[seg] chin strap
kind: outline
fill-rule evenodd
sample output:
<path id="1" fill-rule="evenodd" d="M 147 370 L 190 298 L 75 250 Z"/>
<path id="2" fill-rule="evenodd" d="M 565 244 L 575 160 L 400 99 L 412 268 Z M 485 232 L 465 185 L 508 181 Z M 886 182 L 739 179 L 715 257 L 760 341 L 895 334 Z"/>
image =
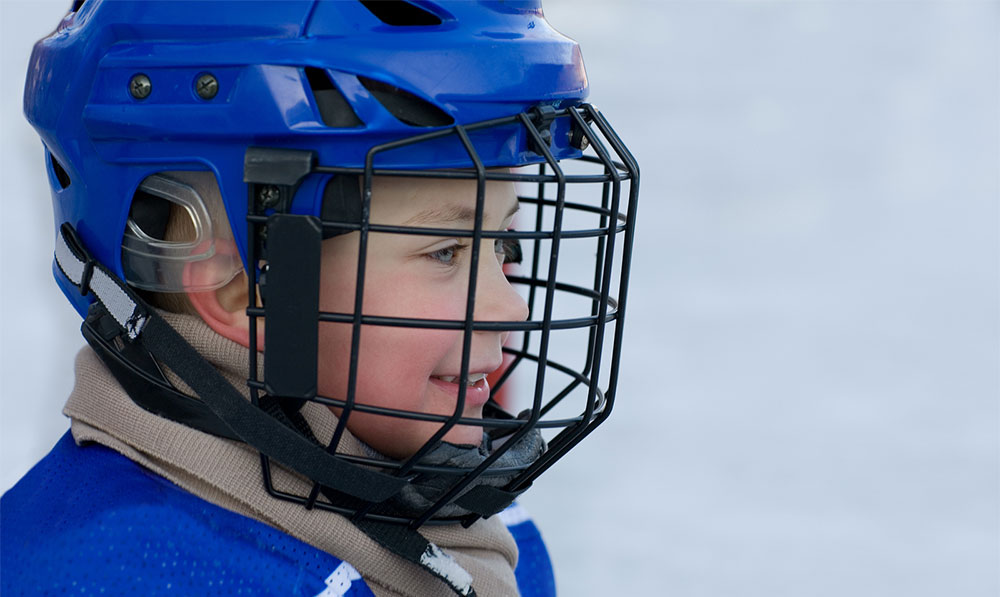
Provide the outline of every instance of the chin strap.
<path id="1" fill-rule="evenodd" d="M 466 597 L 475 597 L 476 593 L 472 585 L 472 577 L 458 562 L 418 532 L 408 527 L 365 519 L 353 522 L 359 529 L 388 550 L 421 567 L 434 576 L 445 582 L 455 594 Z"/>
<path id="2" fill-rule="evenodd" d="M 318 482 L 329 499 L 376 503 L 375 509 L 399 494 L 410 481 L 348 464 L 328 453 L 314 436 L 300 413 L 282 409 L 278 400 L 265 395 L 260 408 L 250 403 L 207 361 L 133 291 L 87 252 L 72 225 L 62 224 L 56 242 L 55 259 L 61 271 L 85 295 L 91 292 L 96 299 L 81 329 L 84 336 L 136 404 L 157 415 L 227 439 L 245 442 L 270 457 Z M 416 564 L 441 580 L 458 596 L 476 597 L 471 575 L 450 556 L 416 530 L 402 525 L 362 519 L 352 521 L 359 529 L 388 550 Z M 484 499 L 472 509 L 488 517 L 507 506 L 516 495 L 488 486 L 490 500 Z M 201 401 L 176 390 L 166 379 L 156 361 L 166 365 L 196 392 Z"/>
<path id="3" fill-rule="evenodd" d="M 476 597 L 471 575 L 450 556 L 416 530 L 403 525 L 381 522 L 369 519 L 352 519 L 352 524 L 380 545 L 391 552 L 421 567 L 444 582 L 458 595 L 469 597 Z M 281 423 L 296 430 L 304 436 L 319 444 L 308 422 L 298 409 L 270 396 L 266 396 L 261 399 L 261 408 Z M 350 504 L 359 509 L 363 508 L 364 504 L 324 486 L 320 491 L 332 503 Z M 373 508 L 373 513 L 378 514 L 388 511 L 384 503 Z"/>

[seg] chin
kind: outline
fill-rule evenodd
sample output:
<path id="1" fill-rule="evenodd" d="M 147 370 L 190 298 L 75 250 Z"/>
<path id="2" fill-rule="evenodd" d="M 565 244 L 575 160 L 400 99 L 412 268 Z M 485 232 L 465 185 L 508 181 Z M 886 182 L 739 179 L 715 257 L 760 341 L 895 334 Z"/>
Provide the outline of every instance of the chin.
<path id="1" fill-rule="evenodd" d="M 456 426 L 444 436 L 443 440 L 450 443 L 458 445 L 476 447 L 481 446 L 483 439 L 483 429 L 480 427 L 466 426 Z"/>
<path id="2" fill-rule="evenodd" d="M 384 456 L 397 460 L 404 460 L 412 456 L 441 428 L 441 424 L 436 422 L 421 422 L 365 413 L 354 412 L 349 419 L 347 427 L 353 435 Z M 455 425 L 443 436 L 442 441 L 457 445 L 477 447 L 483 443 L 483 427 L 468 425 Z M 482 419 L 482 406 L 470 406 L 462 416 L 466 418 Z M 340 408 L 329 407 L 339 418 L 341 412 Z"/>
<path id="3" fill-rule="evenodd" d="M 396 460 L 406 460 L 418 451 L 440 428 L 439 423 L 416 422 L 408 421 L 404 423 L 398 419 L 391 422 L 392 428 L 390 432 L 384 429 L 376 431 L 369 429 L 353 431 L 357 437 L 383 455 Z M 442 437 L 442 441 L 461 446 L 479 447 L 484 439 L 482 427 L 462 425 L 457 425 Z"/>

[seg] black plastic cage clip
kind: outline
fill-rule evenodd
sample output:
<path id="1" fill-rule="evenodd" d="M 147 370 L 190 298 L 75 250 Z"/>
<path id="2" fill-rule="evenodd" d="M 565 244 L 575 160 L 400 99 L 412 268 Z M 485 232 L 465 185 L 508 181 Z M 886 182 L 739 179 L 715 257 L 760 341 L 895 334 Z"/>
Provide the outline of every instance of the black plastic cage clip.
<path id="1" fill-rule="evenodd" d="M 247 148 L 244 164 L 244 181 L 250 185 L 250 211 L 252 215 L 267 218 L 258 224 L 256 240 L 259 258 L 268 260 L 258 279 L 268 327 L 265 337 L 265 389 L 273 396 L 307 399 L 316 396 L 318 298 L 322 226 L 319 219 L 313 216 L 289 214 L 292 199 L 302 180 L 314 170 L 316 155 L 312 151 L 275 148 Z"/>
<path id="2" fill-rule="evenodd" d="M 246 150 L 244 161 L 244 182 L 248 183 L 250 196 L 249 213 L 265 216 L 276 213 L 288 213 L 297 189 L 303 179 L 312 172 L 316 161 L 316 155 L 313 151 L 278 148 L 251 147 Z M 268 227 L 261 227 L 256 239 L 258 256 L 263 259 L 267 258 L 265 243 L 268 233 Z"/>
<path id="3" fill-rule="evenodd" d="M 556 117 L 556 110 L 553 106 L 540 104 L 533 107 L 528 113 L 530 119 L 538 131 L 541 141 L 547 146 L 552 146 L 552 138 L 551 126 Z M 540 148 L 534 138 L 529 136 L 528 141 L 529 149 L 539 155 L 544 155 L 544 150 Z"/>
<path id="4" fill-rule="evenodd" d="M 321 224 L 315 216 L 275 214 L 268 217 L 268 280 L 264 288 L 267 329 L 265 336 L 265 386 L 270 395 L 303 399 L 313 398 L 316 394 L 320 261 L 320 250 L 322 238 Z"/>
<path id="5" fill-rule="evenodd" d="M 312 172 L 316 158 L 315 153 L 311 151 L 274 148 L 265 148 L 251 147 L 246 150 L 244 164 L 244 181 L 250 185 L 255 209 L 258 213 L 274 212 L 287 213 L 296 189 L 304 177 Z"/>
<path id="6" fill-rule="evenodd" d="M 590 145 L 590 140 L 586 135 L 584 128 L 576 119 L 571 119 L 571 126 L 569 144 L 573 147 L 582 151 L 587 149 Z M 589 112 L 582 111 L 578 113 L 586 125 L 589 125 L 593 120 Z"/>

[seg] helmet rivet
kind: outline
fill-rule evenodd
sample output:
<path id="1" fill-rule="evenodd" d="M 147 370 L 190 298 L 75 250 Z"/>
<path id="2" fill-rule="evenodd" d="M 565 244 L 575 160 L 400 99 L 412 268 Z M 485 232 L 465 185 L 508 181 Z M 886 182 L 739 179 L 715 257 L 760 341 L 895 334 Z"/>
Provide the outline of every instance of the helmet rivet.
<path id="1" fill-rule="evenodd" d="M 258 198 L 264 208 L 270 208 L 275 206 L 278 204 L 280 197 L 280 191 L 278 187 L 274 185 L 266 185 L 261 188 L 258 194 Z"/>
<path id="2" fill-rule="evenodd" d="M 198 96 L 207 100 L 214 98 L 218 92 L 218 80 L 211 74 L 206 74 L 201 75 L 197 80 L 195 86 Z"/>
<path id="3" fill-rule="evenodd" d="M 146 98 L 151 94 L 152 86 L 149 77 L 144 74 L 136 74 L 131 79 L 129 83 L 129 91 L 133 98 L 141 100 Z"/>

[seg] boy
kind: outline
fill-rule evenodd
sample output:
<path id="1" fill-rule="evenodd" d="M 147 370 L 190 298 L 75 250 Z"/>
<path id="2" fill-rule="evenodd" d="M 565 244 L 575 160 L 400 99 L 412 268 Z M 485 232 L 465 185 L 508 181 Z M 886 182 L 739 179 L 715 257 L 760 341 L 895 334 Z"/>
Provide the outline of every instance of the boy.
<path id="1" fill-rule="evenodd" d="M 509 504 L 532 480 L 606 417 L 613 399 L 638 178 L 634 161 L 597 111 L 582 103 L 587 87 L 578 48 L 546 25 L 538 4 L 364 2 L 138 3 L 79 1 L 54 34 L 36 44 L 26 85 L 25 112 L 45 144 L 56 213 L 56 279 L 83 316 L 88 347 L 77 358 L 77 384 L 65 408 L 72 432 L 3 499 L 2 564 L 4 594 L 65 592 L 221 594 L 269 592 L 310 595 L 553 594 L 555 582 L 535 526 Z M 592 241 L 593 279 L 580 286 L 556 277 L 562 237 Z M 500 409 L 498 391 L 515 369 L 535 366 L 533 395 L 517 418 Z M 580 371 L 548 360 L 551 329 L 579 330 L 586 350 Z M 553 303 L 560 292 L 582 298 L 583 312 L 556 319 Z M 534 230 L 510 232 L 517 211 L 531 205 Z M 584 203 L 566 202 L 567 184 L 596 187 Z M 607 322 L 615 322 L 610 364 L 600 361 Z M 569 377 L 554 394 L 544 388 L 547 369 Z M 590 224 L 564 231 L 563 218 L 576 210 Z M 575 160 L 593 166 L 587 174 L 566 174 L 561 165 Z M 536 183 L 537 196 L 518 198 L 517 181 Z M 523 259 L 530 276 L 504 272 Z M 541 427 L 562 430 L 544 445 Z M 545 163 L 536 175 L 516 168 Z M 504 346 L 517 331 L 521 348 Z M 616 270 L 618 302 L 610 293 Z"/>

